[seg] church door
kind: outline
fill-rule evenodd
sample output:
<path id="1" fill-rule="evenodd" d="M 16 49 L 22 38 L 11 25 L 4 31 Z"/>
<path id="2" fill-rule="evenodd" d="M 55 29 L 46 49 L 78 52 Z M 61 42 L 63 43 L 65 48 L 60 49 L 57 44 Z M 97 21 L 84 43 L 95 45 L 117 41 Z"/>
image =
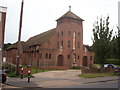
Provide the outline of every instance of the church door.
<path id="1" fill-rule="evenodd" d="M 57 66 L 63 66 L 63 55 L 59 55 L 57 61 Z"/>
<path id="2" fill-rule="evenodd" d="M 83 66 L 88 66 L 88 58 L 89 57 L 85 56 L 83 58 Z"/>

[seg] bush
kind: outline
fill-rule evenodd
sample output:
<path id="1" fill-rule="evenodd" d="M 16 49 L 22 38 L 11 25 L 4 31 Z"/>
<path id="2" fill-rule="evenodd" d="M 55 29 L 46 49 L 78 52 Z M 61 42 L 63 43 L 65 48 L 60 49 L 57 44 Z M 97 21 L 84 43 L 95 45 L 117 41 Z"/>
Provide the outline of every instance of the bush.
<path id="1" fill-rule="evenodd" d="M 120 65 L 120 59 L 107 59 L 106 62 L 107 64 L 111 64 Z"/>
<path id="2" fill-rule="evenodd" d="M 5 70 L 6 74 L 7 73 L 15 72 L 16 67 L 17 66 L 13 64 L 8 62 L 3 62 L 2 65 L 2 69 Z"/>
<path id="3" fill-rule="evenodd" d="M 81 69 L 81 67 L 78 67 L 74 66 L 70 69 Z"/>

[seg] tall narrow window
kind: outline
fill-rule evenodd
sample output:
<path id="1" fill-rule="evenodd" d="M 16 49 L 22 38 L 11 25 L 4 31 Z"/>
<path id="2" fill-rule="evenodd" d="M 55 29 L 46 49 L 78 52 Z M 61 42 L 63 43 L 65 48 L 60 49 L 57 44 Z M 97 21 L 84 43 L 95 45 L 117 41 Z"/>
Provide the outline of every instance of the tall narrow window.
<path id="1" fill-rule="evenodd" d="M 78 33 L 79 38 L 80 37 L 80 33 Z"/>
<path id="2" fill-rule="evenodd" d="M 63 41 L 61 41 L 61 45 L 63 48 Z"/>
<path id="3" fill-rule="evenodd" d="M 59 43 L 58 41 L 57 47 L 59 48 Z"/>
<path id="4" fill-rule="evenodd" d="M 48 57 L 48 53 L 46 53 L 46 60 Z"/>
<path id="5" fill-rule="evenodd" d="M 61 36 L 63 36 L 63 30 L 61 33 Z"/>
<path id="6" fill-rule="evenodd" d="M 92 61 L 92 56 L 90 56 L 90 61 Z"/>
<path id="7" fill-rule="evenodd" d="M 70 48 L 70 41 L 68 41 L 68 48 Z"/>
<path id="8" fill-rule="evenodd" d="M 80 48 L 80 42 L 78 42 L 78 48 Z"/>
<path id="9" fill-rule="evenodd" d="M 71 31 L 68 31 L 68 36 L 71 36 Z"/>
<path id="10" fill-rule="evenodd" d="M 49 59 L 51 59 L 51 54 L 49 54 Z"/>
<path id="11" fill-rule="evenodd" d="M 70 55 L 68 55 L 67 58 L 70 59 Z"/>

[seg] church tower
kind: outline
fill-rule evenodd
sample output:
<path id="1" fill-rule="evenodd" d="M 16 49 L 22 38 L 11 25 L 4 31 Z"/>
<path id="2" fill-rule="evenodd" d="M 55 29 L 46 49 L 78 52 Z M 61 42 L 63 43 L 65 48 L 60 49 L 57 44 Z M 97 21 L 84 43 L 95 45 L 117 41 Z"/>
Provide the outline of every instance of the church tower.
<path id="1" fill-rule="evenodd" d="M 58 19 L 56 20 L 57 22 L 56 30 L 57 36 L 57 47 L 59 51 L 59 55 L 62 57 L 63 61 L 62 60 L 63 64 L 63 65 L 68 66 L 69 66 L 69 68 L 74 66 L 78 66 L 82 65 L 83 49 L 83 21 L 85 21 L 71 11 L 71 7 L 69 5 L 69 11 L 62 16 Z"/>

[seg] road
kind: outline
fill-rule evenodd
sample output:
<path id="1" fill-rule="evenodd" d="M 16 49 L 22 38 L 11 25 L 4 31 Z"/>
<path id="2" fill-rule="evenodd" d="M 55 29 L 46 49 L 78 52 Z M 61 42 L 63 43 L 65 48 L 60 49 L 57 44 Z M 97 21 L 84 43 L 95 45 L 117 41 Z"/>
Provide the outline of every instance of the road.
<path id="1" fill-rule="evenodd" d="M 75 85 L 71 86 L 73 85 L 69 86 L 57 87 L 58 88 L 118 88 L 118 81 L 116 80 L 117 81 L 112 81 L 104 82 L 90 83 L 78 85 Z"/>
<path id="2" fill-rule="evenodd" d="M 66 86 L 54 87 L 50 87 L 53 88 L 89 88 L 87 89 L 92 88 L 102 88 L 100 89 L 104 88 L 108 88 L 111 90 L 113 88 L 119 88 L 118 87 L 118 81 L 117 80 L 115 81 L 101 82 L 94 83 L 90 83 L 77 85 Z M 38 90 L 42 90 L 42 88 L 22 88 L 14 87 L 3 84 L 3 89 L 1 90 L 33 90 L 31 89 Z M 114 90 L 115 89 L 113 89 L 113 90 Z M 110 89 L 110 88 L 111 88 L 111 89 Z"/>

